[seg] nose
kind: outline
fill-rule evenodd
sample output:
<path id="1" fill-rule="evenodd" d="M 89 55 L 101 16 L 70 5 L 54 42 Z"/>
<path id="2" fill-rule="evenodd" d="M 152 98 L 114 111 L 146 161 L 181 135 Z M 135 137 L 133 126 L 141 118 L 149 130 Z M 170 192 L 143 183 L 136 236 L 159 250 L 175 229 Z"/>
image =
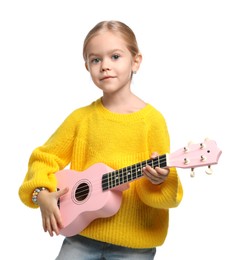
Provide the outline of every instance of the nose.
<path id="1" fill-rule="evenodd" d="M 110 68 L 109 61 L 105 60 L 103 60 L 101 64 L 101 71 L 103 71 L 101 72 L 110 71 Z"/>
<path id="2" fill-rule="evenodd" d="M 102 72 L 108 71 L 111 70 L 107 67 L 102 67 Z"/>

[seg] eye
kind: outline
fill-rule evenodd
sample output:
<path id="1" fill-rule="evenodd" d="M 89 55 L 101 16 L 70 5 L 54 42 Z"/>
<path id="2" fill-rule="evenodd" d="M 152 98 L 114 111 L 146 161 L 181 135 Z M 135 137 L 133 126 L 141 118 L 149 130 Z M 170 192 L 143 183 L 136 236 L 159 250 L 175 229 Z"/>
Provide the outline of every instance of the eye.
<path id="1" fill-rule="evenodd" d="M 96 64 L 100 62 L 100 59 L 98 58 L 93 58 L 91 61 L 91 63 Z"/>
<path id="2" fill-rule="evenodd" d="M 116 54 L 114 54 L 113 56 L 112 54 L 112 59 L 115 60 L 119 59 L 120 55 Z"/>

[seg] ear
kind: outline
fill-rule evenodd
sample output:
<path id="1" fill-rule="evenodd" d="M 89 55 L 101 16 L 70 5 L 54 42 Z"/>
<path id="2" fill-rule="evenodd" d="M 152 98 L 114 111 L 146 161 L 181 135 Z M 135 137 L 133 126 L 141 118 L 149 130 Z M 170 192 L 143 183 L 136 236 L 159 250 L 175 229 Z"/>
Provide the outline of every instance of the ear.
<path id="1" fill-rule="evenodd" d="M 89 70 L 89 68 L 87 62 L 85 62 L 85 67 L 88 72 Z"/>
<path id="2" fill-rule="evenodd" d="M 133 72 L 137 72 L 139 69 L 140 65 L 142 61 L 142 55 L 143 54 L 139 53 L 133 58 L 133 63 L 132 70 Z"/>

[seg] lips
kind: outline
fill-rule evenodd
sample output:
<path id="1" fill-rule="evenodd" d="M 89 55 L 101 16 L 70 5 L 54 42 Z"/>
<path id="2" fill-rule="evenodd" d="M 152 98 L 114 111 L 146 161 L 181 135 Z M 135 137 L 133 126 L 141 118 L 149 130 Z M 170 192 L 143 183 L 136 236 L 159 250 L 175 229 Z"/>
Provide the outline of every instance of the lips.
<path id="1" fill-rule="evenodd" d="M 111 79 L 116 78 L 112 76 L 106 76 L 102 78 L 101 77 L 100 81 Z"/>

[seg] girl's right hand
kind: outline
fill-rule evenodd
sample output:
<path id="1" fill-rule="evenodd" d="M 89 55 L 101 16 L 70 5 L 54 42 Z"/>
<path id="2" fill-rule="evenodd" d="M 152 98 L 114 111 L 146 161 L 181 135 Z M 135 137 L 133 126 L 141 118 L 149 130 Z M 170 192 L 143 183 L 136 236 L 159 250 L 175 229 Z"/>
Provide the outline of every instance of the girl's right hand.
<path id="1" fill-rule="evenodd" d="M 69 188 L 65 188 L 55 192 L 50 192 L 47 190 L 43 190 L 39 193 L 37 198 L 38 204 L 40 207 L 42 218 L 42 223 L 44 231 L 49 233 L 50 236 L 53 236 L 54 234 L 59 235 L 59 231 L 63 228 L 63 224 L 59 208 L 57 204 L 60 197 L 65 194 L 69 191 Z"/>

